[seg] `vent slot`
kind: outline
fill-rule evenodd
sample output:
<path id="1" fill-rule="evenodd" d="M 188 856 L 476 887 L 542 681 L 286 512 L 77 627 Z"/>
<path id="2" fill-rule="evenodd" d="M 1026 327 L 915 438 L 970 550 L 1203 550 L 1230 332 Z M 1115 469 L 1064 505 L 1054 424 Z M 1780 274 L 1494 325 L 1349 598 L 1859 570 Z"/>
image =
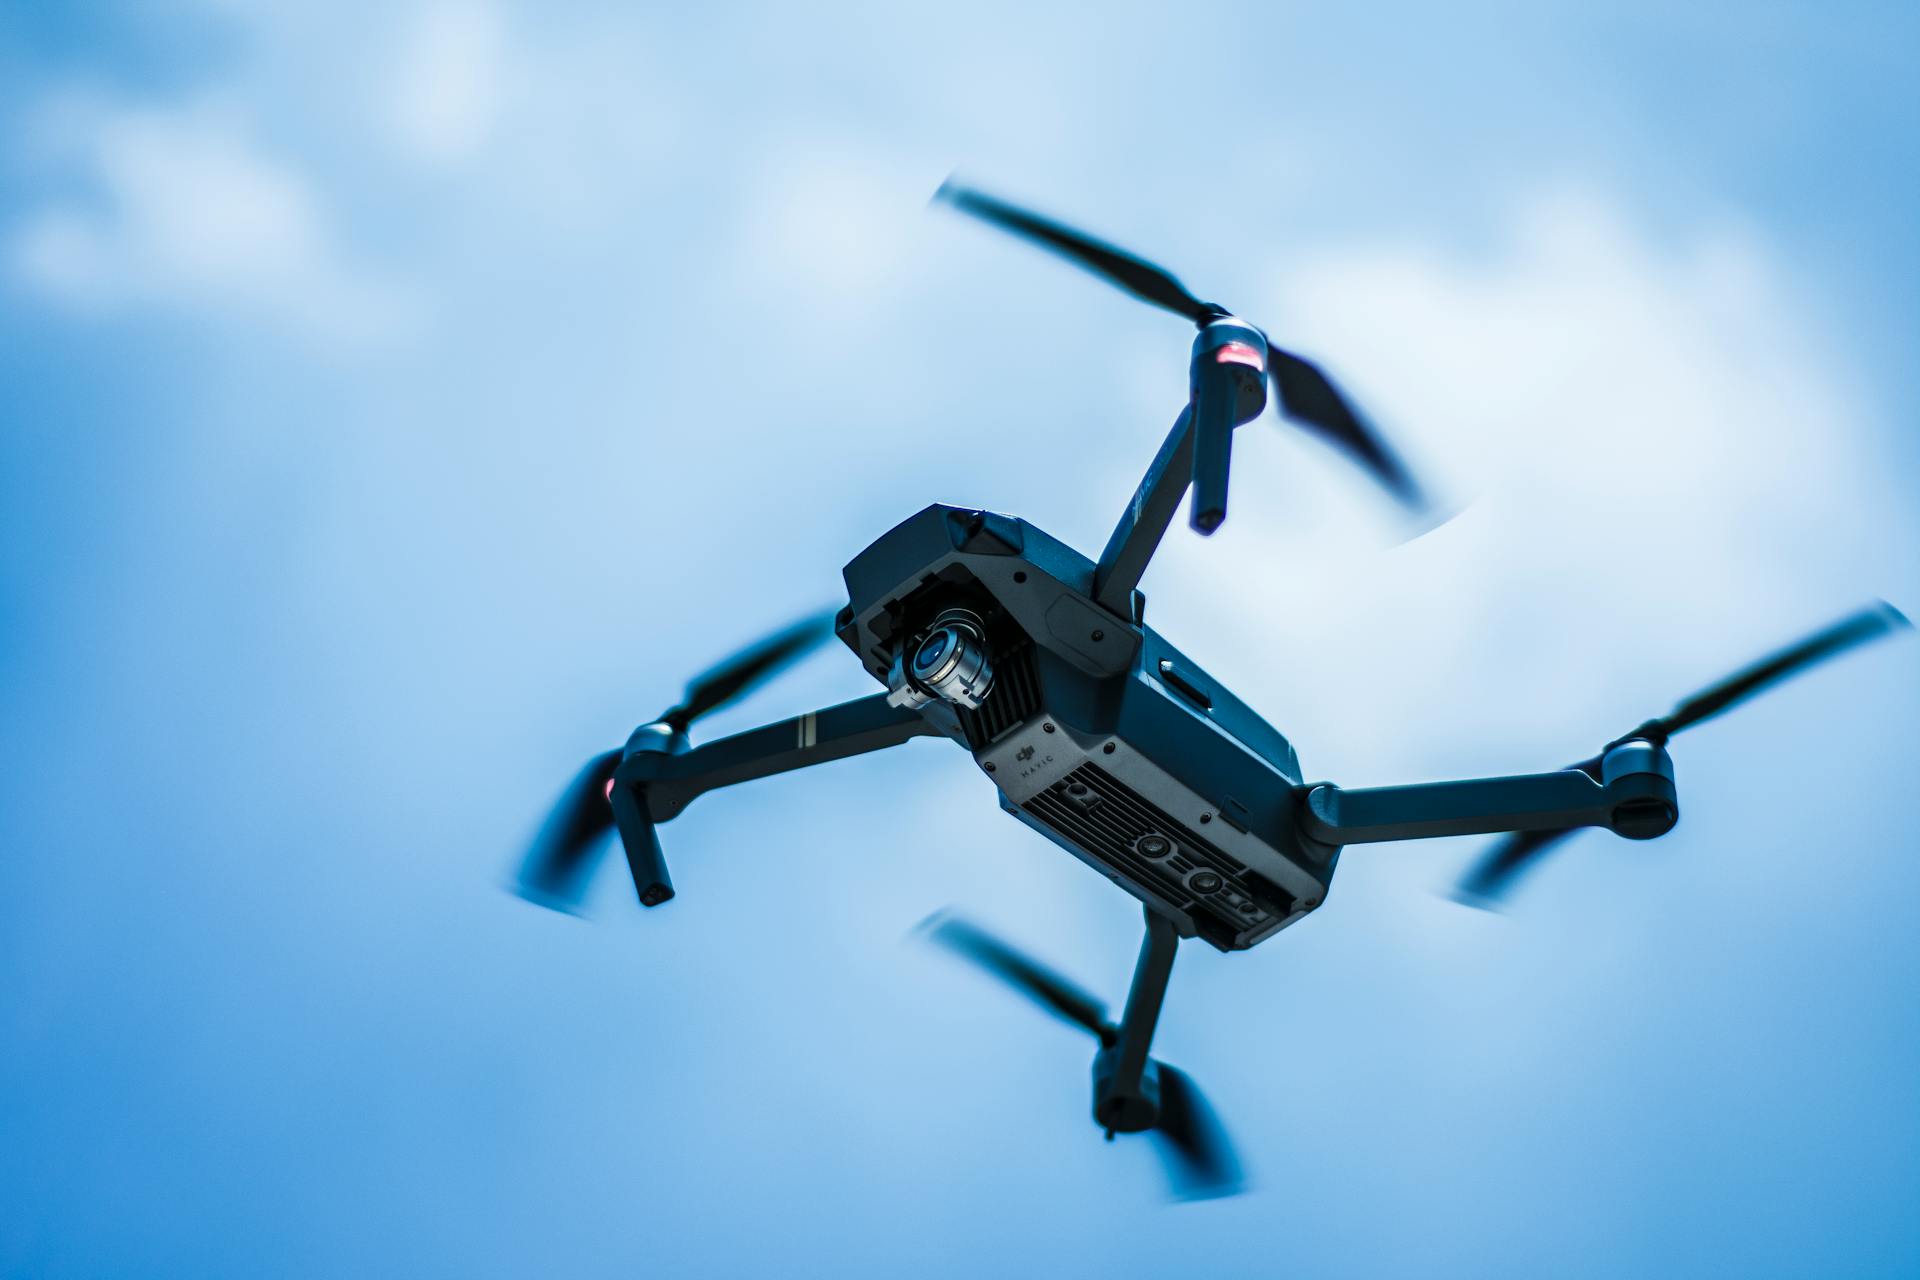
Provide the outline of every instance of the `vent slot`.
<path id="1" fill-rule="evenodd" d="M 1081 850 L 1192 913 L 1203 936 L 1218 946 L 1229 947 L 1235 937 L 1293 909 L 1291 898 L 1263 879 L 1252 875 L 1231 858 L 1101 768 L 1090 763 L 1082 765 L 1022 806 L 1023 810 Z M 1152 858 L 1138 849 L 1140 840 L 1156 834 L 1174 842 L 1173 850 Z M 1192 885 L 1196 877 L 1203 883 L 1208 872 L 1219 879 L 1219 887 L 1202 893 Z"/>
<path id="2" fill-rule="evenodd" d="M 957 706 L 958 719 L 972 749 L 980 750 L 1032 716 L 1039 707 L 1039 686 L 1031 642 L 1024 639 L 1004 655 L 996 655 L 993 686 L 977 711 Z"/>

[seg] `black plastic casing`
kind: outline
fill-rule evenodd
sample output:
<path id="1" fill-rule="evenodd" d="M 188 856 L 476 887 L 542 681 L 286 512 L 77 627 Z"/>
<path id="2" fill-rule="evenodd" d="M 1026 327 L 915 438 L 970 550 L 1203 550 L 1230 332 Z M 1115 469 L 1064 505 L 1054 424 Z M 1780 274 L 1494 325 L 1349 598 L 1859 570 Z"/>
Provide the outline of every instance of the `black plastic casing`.
<path id="1" fill-rule="evenodd" d="M 1149 627 L 1117 616 L 1093 602 L 1094 563 L 1024 520 L 935 504 L 901 523 L 854 558 L 843 570 L 850 603 L 838 618 L 838 635 L 884 685 L 896 644 L 911 644 L 943 609 L 968 606 L 983 618 L 995 670 L 993 685 L 977 711 L 933 701 L 919 714 L 967 748 L 999 791 L 1002 807 L 1173 921 L 1183 936 L 1201 938 L 1224 951 L 1248 948 L 1304 916 L 1323 902 L 1339 852 L 1304 835 L 1296 818 L 1302 777 L 1295 751 L 1284 737 Z"/>

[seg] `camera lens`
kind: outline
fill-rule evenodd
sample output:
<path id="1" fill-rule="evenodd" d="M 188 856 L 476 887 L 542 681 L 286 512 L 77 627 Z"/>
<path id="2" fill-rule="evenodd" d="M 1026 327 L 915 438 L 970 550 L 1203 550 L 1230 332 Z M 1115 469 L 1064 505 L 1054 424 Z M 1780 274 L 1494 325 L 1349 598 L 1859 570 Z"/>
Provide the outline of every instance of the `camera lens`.
<path id="1" fill-rule="evenodd" d="M 1136 841 L 1135 848 L 1143 856 L 1154 859 L 1164 858 L 1172 852 L 1173 846 L 1171 841 L 1163 835 L 1149 834 L 1141 837 Z"/>
<path id="2" fill-rule="evenodd" d="M 969 709 L 978 709 L 991 687 L 993 671 L 981 625 L 974 615 L 958 610 L 950 610 L 934 620 L 934 624 L 912 652 L 909 675 L 914 685 L 928 694 Z"/>
<path id="3" fill-rule="evenodd" d="M 945 655 L 952 643 L 952 633 L 943 629 L 933 633 L 924 640 L 916 655 L 914 664 L 917 671 L 923 673 L 931 672 Z"/>
<path id="4" fill-rule="evenodd" d="M 1195 872 L 1188 880 L 1188 885 L 1196 893 L 1209 894 L 1219 890 L 1223 884 L 1223 880 L 1221 876 L 1214 872 L 1206 870 Z"/>

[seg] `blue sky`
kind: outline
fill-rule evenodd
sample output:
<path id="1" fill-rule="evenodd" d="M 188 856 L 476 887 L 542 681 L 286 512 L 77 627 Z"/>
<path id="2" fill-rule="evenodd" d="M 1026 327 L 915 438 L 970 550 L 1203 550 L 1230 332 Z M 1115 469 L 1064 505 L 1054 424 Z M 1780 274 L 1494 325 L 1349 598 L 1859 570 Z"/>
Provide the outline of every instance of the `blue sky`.
<path id="1" fill-rule="evenodd" d="M 1176 533 L 1146 580 L 1156 625 L 1293 737 L 1309 775 L 1359 784 L 1550 767 L 1591 749 L 1736 664 L 1875 595 L 1920 609 L 1915 90 L 1906 63 L 1920 20 L 1905 6 L 1157 8 L 648 7 L 445 2 L 10 6 L 0 21 L 0 710 L 1 1027 L 0 1272 L 30 1274 L 1081 1274 L 1282 1266 L 1302 1275 L 1910 1274 L 1919 1264 L 1920 1123 L 1911 765 L 1920 746 L 1920 645 L 1885 645 L 1824 670 L 1679 743 L 1683 825 L 1651 846 L 1583 836 L 1500 917 L 1443 898 L 1474 841 L 1354 850 L 1322 912 L 1248 955 L 1183 951 L 1157 1047 L 1201 1082 L 1241 1140 L 1256 1190 L 1240 1200 L 1168 1208 L 1147 1150 L 1097 1140 L 1081 1042 L 904 934 L 932 909 L 954 904 L 1118 999 L 1138 937 L 1131 903 L 1001 813 L 964 758 L 934 742 L 705 798 L 663 831 L 681 897 L 645 917 L 608 873 L 588 923 L 533 910 L 499 884 L 570 771 L 664 706 L 713 655 L 838 595 L 841 563 L 928 500 L 1010 510 L 1095 551 L 1179 405 L 1188 338 L 1177 324 L 924 202 L 951 170 L 1151 253 L 1342 374 L 1462 515 L 1413 542 L 1339 461 L 1269 423 L 1241 433 L 1232 521 L 1211 541 Z M 826 654 L 711 723 L 721 733 L 870 691 L 854 664 Z"/>

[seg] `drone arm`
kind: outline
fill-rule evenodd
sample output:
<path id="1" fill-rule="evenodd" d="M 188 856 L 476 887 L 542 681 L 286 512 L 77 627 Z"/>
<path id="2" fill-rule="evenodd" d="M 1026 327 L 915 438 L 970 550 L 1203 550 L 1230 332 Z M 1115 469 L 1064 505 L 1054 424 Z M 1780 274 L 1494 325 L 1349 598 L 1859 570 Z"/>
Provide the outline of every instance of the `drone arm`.
<path id="1" fill-rule="evenodd" d="M 1149 1059 L 1149 1050 L 1169 982 L 1179 936 L 1173 921 L 1149 908 L 1145 913 L 1146 931 L 1122 1019 L 1118 1027 L 1110 1089 L 1124 1093 L 1137 1093 Z"/>
<path id="2" fill-rule="evenodd" d="M 1305 797 L 1301 821 L 1307 835 L 1325 844 L 1340 845 L 1480 834 L 1553 830 L 1590 826 L 1608 827 L 1630 838 L 1651 838 L 1672 828 L 1678 815 L 1671 763 L 1663 746 L 1641 740 L 1629 740 L 1615 745 L 1590 766 L 1540 774 L 1348 790 L 1331 784 L 1314 785 Z"/>
<path id="3" fill-rule="evenodd" d="M 918 736 L 937 735 L 940 731 L 912 710 L 890 706 L 884 693 L 877 694 L 710 742 L 675 755 L 632 755 L 615 776 L 617 784 L 638 786 L 644 791 L 646 811 L 654 823 L 677 817 L 689 802 L 706 791 L 898 745 Z"/>
<path id="4" fill-rule="evenodd" d="M 1146 473 L 1101 556 L 1095 571 L 1094 600 L 1121 618 L 1133 619 L 1133 593 L 1165 532 L 1169 528 L 1192 478 L 1194 445 L 1191 407 L 1184 408 Z"/>
<path id="5" fill-rule="evenodd" d="M 1612 806 L 1603 787 L 1582 771 L 1567 771 L 1538 775 L 1355 789 L 1326 784 L 1314 787 L 1307 796 L 1304 823 L 1307 834 L 1324 843 L 1338 845 L 1608 824 Z"/>

